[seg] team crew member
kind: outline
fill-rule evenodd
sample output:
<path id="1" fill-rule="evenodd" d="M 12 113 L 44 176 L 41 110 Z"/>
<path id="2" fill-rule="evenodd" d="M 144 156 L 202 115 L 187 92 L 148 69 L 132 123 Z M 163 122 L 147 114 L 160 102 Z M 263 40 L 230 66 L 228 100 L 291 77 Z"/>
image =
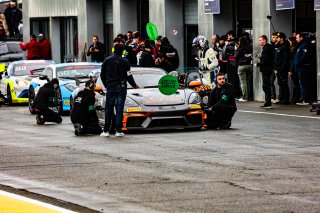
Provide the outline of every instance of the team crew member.
<path id="1" fill-rule="evenodd" d="M 93 35 L 92 37 L 93 45 L 92 43 L 89 47 L 88 53 L 87 51 L 87 56 L 90 56 L 91 54 L 91 61 L 94 62 L 103 62 L 104 58 L 104 44 L 100 42 L 99 43 L 99 39 L 97 35 Z"/>
<path id="2" fill-rule="evenodd" d="M 54 107 L 59 105 L 61 103 L 57 103 L 56 98 L 56 89 L 58 88 L 59 84 L 59 83 L 58 79 L 54 78 L 48 83 L 47 83 L 40 88 L 38 93 L 35 99 L 34 105 L 33 106 L 36 112 L 38 113 L 36 117 L 37 123 L 37 124 L 42 125 L 46 122 L 50 122 L 61 123 L 62 119 L 59 114 L 50 109 L 49 107 Z"/>
<path id="3" fill-rule="evenodd" d="M 52 58 L 51 51 L 51 47 L 49 42 L 48 39 L 45 38 L 44 34 L 40 33 L 41 34 L 38 34 L 40 46 L 40 58 L 46 60 L 51 60 Z"/>
<path id="4" fill-rule="evenodd" d="M 113 114 L 113 110 L 115 106 L 115 99 L 116 101 L 116 137 L 120 137 L 125 135 L 122 131 L 122 126 L 123 112 L 127 91 L 127 80 L 133 88 L 138 88 L 133 78 L 133 76 L 128 73 L 130 70 L 130 66 L 128 60 L 122 57 L 122 53 L 125 47 L 121 44 L 114 44 L 114 55 L 110 56 L 106 58 L 102 65 L 101 72 L 101 79 L 105 87 L 107 88 L 106 101 L 105 123 L 104 130 L 100 136 L 105 137 L 110 137 L 109 130 L 110 132 L 111 119 Z"/>
<path id="5" fill-rule="evenodd" d="M 216 73 L 216 82 L 217 86 L 211 91 L 209 101 L 207 113 L 208 116 L 207 121 L 207 127 L 210 129 L 216 129 L 218 128 L 223 129 L 227 129 L 231 127 L 231 121 L 234 114 L 237 110 L 234 94 L 233 86 L 225 81 L 225 73 Z"/>
<path id="6" fill-rule="evenodd" d="M 40 44 L 41 43 L 37 42 L 36 37 L 33 33 L 30 38 L 30 41 L 25 44 L 21 43 L 20 44 L 20 48 L 24 51 L 28 51 L 26 56 L 27 60 L 35 60 L 40 59 Z"/>
<path id="7" fill-rule="evenodd" d="M 95 95 L 94 90 L 95 86 L 95 82 L 91 80 L 90 80 L 85 83 L 85 89 L 79 92 L 75 98 L 74 101 L 73 109 L 71 111 L 71 120 L 74 125 L 75 129 L 75 135 L 80 136 L 78 135 L 93 134 L 99 134 L 103 131 L 99 125 L 99 120 L 95 110 L 94 103 L 95 105 Z"/>

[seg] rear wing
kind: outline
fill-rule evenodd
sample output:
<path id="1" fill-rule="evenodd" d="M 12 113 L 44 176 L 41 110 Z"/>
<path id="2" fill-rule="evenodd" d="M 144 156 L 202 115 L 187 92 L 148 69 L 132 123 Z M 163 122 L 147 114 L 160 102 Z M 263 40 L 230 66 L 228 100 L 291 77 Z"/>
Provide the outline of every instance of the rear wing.
<path id="1" fill-rule="evenodd" d="M 39 77 L 42 73 L 45 68 L 38 68 L 40 69 L 36 69 L 30 70 L 30 76 L 35 77 Z"/>

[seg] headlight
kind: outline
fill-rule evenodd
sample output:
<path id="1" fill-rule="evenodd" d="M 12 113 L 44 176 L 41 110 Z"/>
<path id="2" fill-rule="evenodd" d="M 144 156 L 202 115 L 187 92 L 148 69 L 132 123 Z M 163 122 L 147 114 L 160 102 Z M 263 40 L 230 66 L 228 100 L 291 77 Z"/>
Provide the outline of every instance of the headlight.
<path id="1" fill-rule="evenodd" d="M 125 106 L 128 107 L 135 107 L 139 106 L 135 101 L 128 97 L 127 97 L 125 101 Z"/>
<path id="2" fill-rule="evenodd" d="M 192 93 L 189 98 L 189 104 L 200 104 L 201 103 L 201 99 L 198 93 Z"/>
<path id="3" fill-rule="evenodd" d="M 73 91 L 78 88 L 78 86 L 73 84 L 66 84 L 65 86 L 68 90 Z"/>
<path id="4" fill-rule="evenodd" d="M 20 80 L 16 79 L 16 84 L 22 87 L 27 87 L 28 86 L 28 82 L 27 82 L 24 80 Z"/>

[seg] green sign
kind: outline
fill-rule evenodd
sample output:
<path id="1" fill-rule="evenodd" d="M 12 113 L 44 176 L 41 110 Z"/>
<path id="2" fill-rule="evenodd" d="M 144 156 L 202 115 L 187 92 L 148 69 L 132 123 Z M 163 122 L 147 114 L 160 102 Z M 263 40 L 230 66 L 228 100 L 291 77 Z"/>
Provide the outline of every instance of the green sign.
<path id="1" fill-rule="evenodd" d="M 156 25 L 150 22 L 148 24 L 147 22 L 146 29 L 148 37 L 152 40 L 156 40 L 158 36 L 158 31 Z"/>
<path id="2" fill-rule="evenodd" d="M 177 78 L 171 75 L 165 75 L 160 79 L 158 84 L 160 92 L 165 95 L 171 95 L 178 91 L 179 86 L 179 82 L 178 82 Z"/>

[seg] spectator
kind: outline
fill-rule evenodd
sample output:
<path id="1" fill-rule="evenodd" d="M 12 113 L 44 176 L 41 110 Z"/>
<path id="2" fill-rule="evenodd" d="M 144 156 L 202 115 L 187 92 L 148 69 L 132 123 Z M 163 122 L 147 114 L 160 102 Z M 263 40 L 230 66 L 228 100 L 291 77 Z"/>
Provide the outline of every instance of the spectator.
<path id="1" fill-rule="evenodd" d="M 272 103 L 277 103 L 279 100 L 277 98 L 275 85 L 276 73 L 275 68 L 271 74 L 270 78 L 271 94 Z M 277 48 L 279 44 L 278 43 L 278 36 L 281 34 L 278 32 L 273 32 L 272 35 L 271 39 L 271 43 L 275 49 L 276 48 Z"/>
<path id="2" fill-rule="evenodd" d="M 247 38 L 243 36 L 242 38 L 241 36 L 238 42 L 238 46 L 235 53 L 235 57 L 238 67 L 238 73 L 240 81 L 243 97 L 237 100 L 240 101 L 248 101 L 249 97 L 250 85 L 250 76 L 252 69 L 252 46 L 248 43 Z"/>
<path id="3" fill-rule="evenodd" d="M 174 70 L 173 67 L 173 66 L 170 61 L 165 58 L 161 52 L 159 52 L 157 53 L 158 57 L 155 62 L 155 65 L 160 68 L 168 72 L 170 72 Z"/>
<path id="4" fill-rule="evenodd" d="M 163 54 L 166 59 L 170 61 L 173 66 L 174 70 L 178 69 L 179 65 L 179 57 L 178 52 L 170 43 L 167 37 L 163 37 L 165 38 L 162 38 L 161 43 L 160 50 Z"/>
<path id="5" fill-rule="evenodd" d="M 285 104 L 289 104 L 289 93 L 288 80 L 288 76 L 290 69 L 290 50 L 288 42 L 286 40 L 286 36 L 285 34 L 280 32 L 278 38 L 278 44 L 275 49 L 275 68 L 277 75 L 278 82 L 279 88 L 279 97 L 278 95 L 279 100 L 280 101 L 276 103 Z"/>
<path id="6" fill-rule="evenodd" d="M 302 101 L 301 103 L 297 103 L 297 105 L 308 105 L 310 101 L 309 92 L 309 81 L 308 81 L 311 69 L 311 58 L 309 46 L 306 40 L 303 35 L 303 34 L 298 32 L 296 35 L 296 40 L 298 44 L 294 60 L 295 71 L 298 73 L 302 97 Z"/>
<path id="7" fill-rule="evenodd" d="M 92 37 L 93 45 L 92 43 L 89 47 L 88 53 L 87 51 L 87 56 L 90 56 L 91 54 L 91 61 L 94 62 L 103 62 L 104 60 L 105 55 L 104 48 L 104 44 L 100 42 L 99 43 L 99 39 L 97 35 L 93 35 Z"/>
<path id="8" fill-rule="evenodd" d="M 5 17 L 7 22 L 10 37 L 12 37 L 20 39 L 20 32 L 18 28 L 19 25 L 22 19 L 22 12 L 17 7 L 17 2 L 13 0 L 11 1 L 10 2 L 10 6 L 7 8 L 6 9 L 4 13 L 5 13 Z"/>
<path id="9" fill-rule="evenodd" d="M 261 47 L 262 45 L 262 52 L 256 56 L 260 61 L 261 62 L 257 63 L 257 67 L 260 67 L 260 71 L 262 74 L 262 84 L 263 90 L 265 94 L 265 104 L 259 107 L 270 109 L 271 107 L 271 93 L 270 78 L 273 71 L 274 65 L 274 58 L 275 54 L 274 51 L 274 47 L 270 44 L 267 43 L 268 39 L 267 40 L 267 36 L 263 35 L 259 37 L 259 43 Z"/>
<path id="10" fill-rule="evenodd" d="M 301 92 L 299 80 L 298 74 L 294 69 L 294 58 L 297 44 L 296 39 L 295 37 L 290 37 L 288 40 L 290 44 L 290 66 L 289 77 L 291 78 L 293 85 L 293 91 L 291 103 L 296 103 L 300 102 L 301 96 Z"/>
<path id="11" fill-rule="evenodd" d="M 145 46 L 144 50 L 141 55 L 139 62 L 139 66 L 144 67 L 154 67 L 156 66 L 154 56 L 153 58 L 152 51 L 152 45 L 150 40 L 146 40 L 145 42 Z"/>
<path id="12" fill-rule="evenodd" d="M 45 37 L 44 34 L 41 33 L 39 34 L 38 35 L 40 46 L 40 58 L 46 60 L 52 60 L 51 47 L 51 46 L 49 42 Z"/>
<path id="13" fill-rule="evenodd" d="M 33 33 L 30 38 L 30 42 L 26 43 L 27 44 L 20 43 L 20 48 L 24 51 L 28 51 L 26 56 L 27 60 L 36 60 L 40 59 L 40 43 L 36 41 L 36 37 Z"/>
<path id="14" fill-rule="evenodd" d="M 8 31 L 8 27 L 6 22 L 5 15 L 1 13 L 0 16 L 0 41 L 4 41 L 6 39 L 6 35 Z"/>

